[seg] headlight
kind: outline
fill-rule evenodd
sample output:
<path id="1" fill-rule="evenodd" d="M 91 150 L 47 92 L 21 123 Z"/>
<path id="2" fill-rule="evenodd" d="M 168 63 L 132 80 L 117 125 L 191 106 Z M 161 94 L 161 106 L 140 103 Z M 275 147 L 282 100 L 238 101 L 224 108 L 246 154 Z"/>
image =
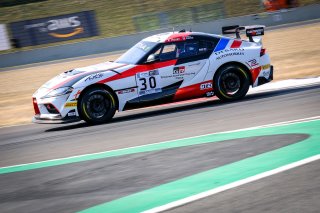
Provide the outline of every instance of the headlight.
<path id="1" fill-rule="evenodd" d="M 62 88 L 58 88 L 51 91 L 46 95 L 42 98 L 46 98 L 58 96 L 69 94 L 73 91 L 73 88 L 71 87 L 60 87 Z"/>

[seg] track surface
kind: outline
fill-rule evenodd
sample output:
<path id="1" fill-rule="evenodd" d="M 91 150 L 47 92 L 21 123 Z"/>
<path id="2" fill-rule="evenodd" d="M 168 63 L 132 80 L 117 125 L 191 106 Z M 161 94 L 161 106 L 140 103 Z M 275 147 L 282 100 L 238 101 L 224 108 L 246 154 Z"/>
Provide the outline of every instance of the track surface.
<path id="1" fill-rule="evenodd" d="M 320 188 L 319 184 L 320 180 L 320 163 L 317 161 L 276 175 L 259 181 L 230 190 L 215 195 L 178 208 L 166 212 L 175 213 L 211 212 L 244 212 L 248 213 L 265 212 L 286 212 L 291 213 L 298 212 L 318 212 L 320 208 Z"/>
<path id="2" fill-rule="evenodd" d="M 97 126 L 87 126 L 83 123 L 66 125 L 29 125 L 4 128 L 0 129 L 0 167 L 109 150 L 159 142 L 205 134 L 244 128 L 309 117 L 318 116 L 320 111 L 320 84 L 309 87 L 283 90 L 249 95 L 244 100 L 233 103 L 222 103 L 218 100 L 213 100 L 179 106 L 170 106 L 119 113 L 113 123 Z M 222 144 L 211 144 L 173 149 L 111 158 L 107 160 L 97 160 L 54 167 L 0 175 L 0 206 L 1 212 L 71 212 L 80 210 L 161 184 L 249 157 L 295 143 L 309 136 L 292 134 L 294 135 L 253 138 L 246 140 L 227 141 Z M 278 212 L 281 206 L 283 212 L 292 212 L 292 205 L 284 205 L 282 198 L 288 196 L 288 202 L 297 202 L 301 200 L 303 211 L 310 212 L 318 206 L 319 190 L 311 190 L 301 198 L 303 192 L 313 185 L 318 185 L 315 177 L 319 176 L 319 162 L 315 162 L 269 178 L 198 201 L 171 211 L 185 212 L 184 208 L 192 209 L 189 212 L 211 212 L 213 204 L 220 212 L 229 212 L 238 208 L 242 211 L 246 211 L 251 201 L 247 196 L 248 191 L 258 194 L 255 197 L 257 205 L 251 205 L 253 212 L 273 210 Z M 227 208 L 225 202 L 233 202 L 238 199 L 232 191 L 243 198 Z M 288 187 L 297 186 L 295 189 L 284 191 L 276 184 L 285 186 L 284 182 Z M 280 191 L 279 199 L 271 199 Z M 269 194 L 261 193 L 260 187 Z M 292 173 L 295 177 L 289 177 L 287 173 Z M 255 143 L 248 146 L 253 139 Z"/>

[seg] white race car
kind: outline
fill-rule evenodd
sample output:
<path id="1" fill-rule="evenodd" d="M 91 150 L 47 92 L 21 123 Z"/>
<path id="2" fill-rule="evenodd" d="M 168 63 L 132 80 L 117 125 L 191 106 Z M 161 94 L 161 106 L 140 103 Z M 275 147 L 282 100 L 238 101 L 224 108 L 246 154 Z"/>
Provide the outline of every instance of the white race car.
<path id="1" fill-rule="evenodd" d="M 84 120 L 89 123 L 96 124 L 107 122 L 114 116 L 115 112 L 145 106 L 215 95 L 220 99 L 226 101 L 236 100 L 245 96 L 250 86 L 254 87 L 273 80 L 273 68 L 270 64 L 270 58 L 262 44 L 261 39 L 264 34 L 264 25 L 243 27 L 235 26 L 222 27 L 223 34 L 235 34 L 235 38 L 204 33 L 180 31 L 164 33 L 145 38 L 130 49 L 114 62 L 107 62 L 91 66 L 69 70 L 57 76 L 39 88 L 33 96 L 33 102 L 35 113 L 33 121 L 37 123 L 60 123 Z M 242 31 L 246 32 L 247 39 L 241 39 L 240 35 Z"/>

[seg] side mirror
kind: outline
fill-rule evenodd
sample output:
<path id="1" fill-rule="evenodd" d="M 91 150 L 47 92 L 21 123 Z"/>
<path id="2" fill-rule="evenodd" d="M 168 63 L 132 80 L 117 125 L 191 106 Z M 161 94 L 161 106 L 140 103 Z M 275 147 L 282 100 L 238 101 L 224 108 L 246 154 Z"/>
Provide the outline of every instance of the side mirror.
<path id="1" fill-rule="evenodd" d="M 146 62 L 149 63 L 154 62 L 158 60 L 159 60 L 159 56 L 154 54 L 150 54 L 147 59 Z"/>

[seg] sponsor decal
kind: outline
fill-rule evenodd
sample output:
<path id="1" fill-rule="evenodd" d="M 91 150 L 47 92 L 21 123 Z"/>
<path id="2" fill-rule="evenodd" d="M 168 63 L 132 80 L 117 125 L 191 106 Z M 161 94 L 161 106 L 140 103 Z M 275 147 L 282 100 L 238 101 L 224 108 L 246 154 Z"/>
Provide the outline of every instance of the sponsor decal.
<path id="1" fill-rule="evenodd" d="M 265 64 L 267 65 L 263 65 L 261 66 L 263 70 L 268 69 L 270 68 L 270 64 Z"/>
<path id="2" fill-rule="evenodd" d="M 244 55 L 244 49 L 242 48 L 234 48 L 232 49 L 226 49 L 221 51 L 215 52 L 215 55 L 217 55 L 216 60 L 219 60 L 226 57 L 235 56 Z"/>
<path id="3" fill-rule="evenodd" d="M 150 77 L 149 72 L 142 72 L 144 73 L 139 73 L 137 74 L 138 78 L 142 78 L 149 77 L 149 75 Z"/>
<path id="4" fill-rule="evenodd" d="M 72 111 L 74 112 L 70 112 L 66 115 L 71 116 L 76 116 L 76 112 Z"/>
<path id="5" fill-rule="evenodd" d="M 206 92 L 205 96 L 207 97 L 211 97 L 214 96 L 214 92 L 212 91 L 208 91 L 210 92 Z"/>
<path id="6" fill-rule="evenodd" d="M 71 107 L 76 107 L 77 106 L 77 102 L 67 102 L 65 105 L 66 108 Z"/>
<path id="7" fill-rule="evenodd" d="M 177 33 L 174 33 L 168 36 L 168 38 L 164 41 L 167 42 L 182 41 L 186 40 L 188 36 L 190 36 L 191 33 L 189 32 L 181 32 Z"/>
<path id="8" fill-rule="evenodd" d="M 177 67 L 174 67 L 173 69 L 173 73 L 174 74 L 170 75 L 161 76 L 161 79 L 172 78 L 176 78 L 174 79 L 180 80 L 184 78 L 184 76 L 196 75 L 195 74 L 197 73 L 193 72 L 185 72 L 186 70 L 185 71 L 185 66 L 181 66 Z"/>
<path id="9" fill-rule="evenodd" d="M 137 91 L 136 90 L 135 88 L 128 88 L 130 89 L 126 89 L 117 91 L 117 94 L 125 94 L 133 92 Z"/>
<path id="10" fill-rule="evenodd" d="M 259 64 L 256 59 L 252 59 L 248 61 L 247 64 L 251 67 L 253 67 L 259 65 Z"/>
<path id="11" fill-rule="evenodd" d="M 149 88 L 151 89 L 143 90 L 139 91 L 139 95 L 141 96 L 142 95 L 146 95 L 156 93 L 162 92 L 162 89 L 160 88 Z"/>
<path id="12" fill-rule="evenodd" d="M 173 70 L 173 74 L 181 74 L 185 72 L 185 66 L 181 66 L 179 67 L 174 67 Z"/>
<path id="13" fill-rule="evenodd" d="M 85 81 L 86 83 L 86 81 L 90 81 L 98 79 L 102 77 L 103 77 L 103 73 L 97 73 L 92 75 L 91 75 L 86 78 Z"/>
<path id="14" fill-rule="evenodd" d="M 167 42 L 171 42 L 184 41 L 186 40 L 186 37 L 175 37 L 177 38 L 173 38 L 167 39 Z"/>
<path id="15" fill-rule="evenodd" d="M 165 42 L 169 42 L 184 41 L 188 39 L 194 39 L 192 38 L 194 37 L 190 36 L 190 32 L 185 32 L 183 33 L 175 33 L 171 35 L 167 38 Z"/>
<path id="16" fill-rule="evenodd" d="M 200 85 L 200 90 L 202 90 L 212 88 L 212 83 L 208 82 L 210 83 L 205 83 Z"/>
<path id="17" fill-rule="evenodd" d="M 196 73 L 194 72 L 187 72 L 183 71 L 182 73 L 182 70 L 180 74 L 179 71 L 173 71 L 173 73 L 174 74 L 170 75 L 161 76 L 161 79 L 172 78 L 176 78 L 174 79 L 180 80 L 184 78 L 184 76 L 196 75 Z"/>
<path id="18" fill-rule="evenodd" d="M 152 76 L 159 75 L 159 71 L 157 70 L 151 70 L 153 71 L 149 71 L 149 76 Z"/>
<path id="19" fill-rule="evenodd" d="M 77 100 L 80 94 L 81 94 L 81 90 L 78 90 L 76 94 L 74 95 L 74 99 L 72 100 Z"/>
<path id="20" fill-rule="evenodd" d="M 137 73 L 137 77 L 140 78 L 145 78 L 153 76 L 155 76 L 159 75 L 159 71 L 157 70 L 153 70 L 145 72 Z"/>
<path id="21" fill-rule="evenodd" d="M 232 52 L 244 52 L 244 48 L 234 48 L 230 49 L 227 49 L 215 52 L 213 53 L 218 56 L 219 55 Z"/>
<path id="22" fill-rule="evenodd" d="M 260 28 L 247 29 L 246 31 L 246 35 L 249 36 L 257 36 L 264 35 L 264 28 L 262 27 L 258 27 Z"/>
<path id="23" fill-rule="evenodd" d="M 268 78 L 270 75 L 270 71 L 268 71 L 264 70 L 262 73 L 262 75 L 266 78 Z"/>

